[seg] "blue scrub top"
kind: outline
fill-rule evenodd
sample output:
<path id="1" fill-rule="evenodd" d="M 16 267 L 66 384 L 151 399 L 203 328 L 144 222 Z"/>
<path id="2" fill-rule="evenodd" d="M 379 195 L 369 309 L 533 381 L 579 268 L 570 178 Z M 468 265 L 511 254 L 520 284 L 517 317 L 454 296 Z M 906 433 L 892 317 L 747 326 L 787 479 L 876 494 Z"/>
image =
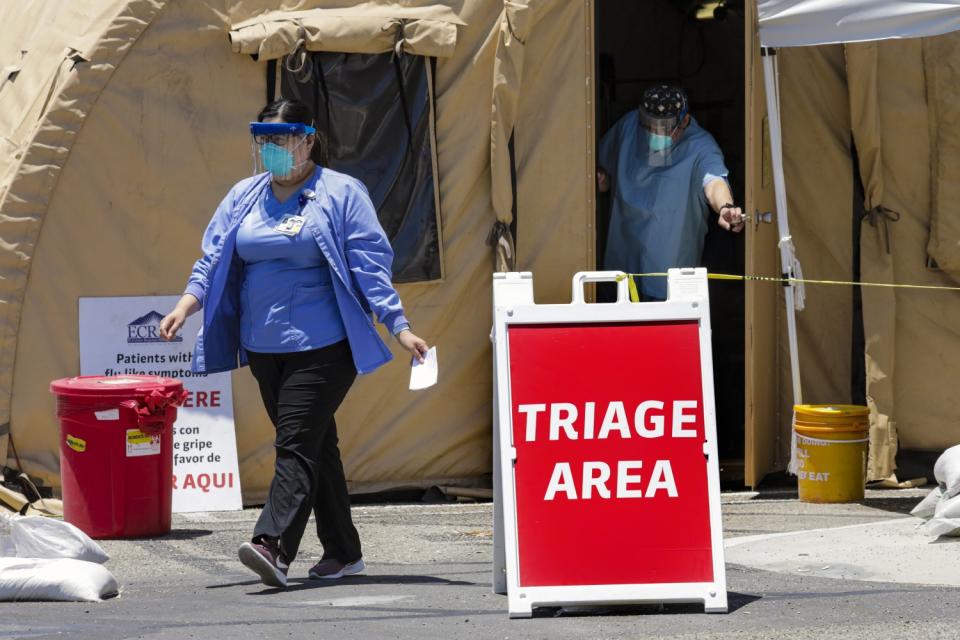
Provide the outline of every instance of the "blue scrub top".
<path id="1" fill-rule="evenodd" d="M 728 176 L 721 150 L 713 138 L 692 119 L 680 138 L 669 150 L 652 157 L 646 132 L 639 124 L 636 110 L 624 115 L 606 134 L 601 141 L 599 155 L 600 166 L 610 175 L 612 197 L 610 222 L 604 265 L 604 269 L 638 273 L 665 272 L 668 268 L 699 266 L 711 211 L 703 189 L 710 181 Z M 645 298 L 665 299 L 667 295 L 666 278 L 638 278 L 638 284 Z"/>
<path id="2" fill-rule="evenodd" d="M 236 251 L 245 266 L 240 298 L 241 314 L 241 344 L 247 351 L 271 353 L 295 352 L 320 348 L 346 339 L 346 332 L 335 297 L 329 267 L 316 241 L 305 225 L 297 235 L 291 236 L 278 232 L 275 228 L 285 216 L 302 215 L 299 193 L 282 202 L 278 201 L 269 186 L 241 224 L 237 234 Z"/>

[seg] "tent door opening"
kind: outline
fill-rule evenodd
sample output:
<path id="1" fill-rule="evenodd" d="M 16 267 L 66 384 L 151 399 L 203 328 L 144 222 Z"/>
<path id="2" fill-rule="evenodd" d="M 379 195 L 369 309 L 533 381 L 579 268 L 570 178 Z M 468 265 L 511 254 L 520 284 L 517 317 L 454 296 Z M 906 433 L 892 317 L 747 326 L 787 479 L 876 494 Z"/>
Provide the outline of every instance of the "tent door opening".
<path id="1" fill-rule="evenodd" d="M 706 3 L 699 0 L 606 0 L 596 3 L 597 100 L 596 125 L 598 148 L 604 135 L 624 116 L 636 108 L 645 89 L 656 84 L 680 85 L 687 91 L 692 118 L 714 137 L 722 151 L 735 203 L 745 208 L 745 159 L 744 6 L 742 0 Z M 744 478 L 745 438 L 745 342 L 744 337 L 745 289 L 742 283 L 711 281 L 710 290 L 718 443 L 721 460 L 721 478 L 730 483 L 741 483 Z M 718 227 L 716 214 L 710 212 L 701 265 L 712 272 L 744 274 L 746 234 L 733 234 Z M 598 267 L 603 268 L 610 228 L 611 192 L 597 193 L 596 221 Z"/>

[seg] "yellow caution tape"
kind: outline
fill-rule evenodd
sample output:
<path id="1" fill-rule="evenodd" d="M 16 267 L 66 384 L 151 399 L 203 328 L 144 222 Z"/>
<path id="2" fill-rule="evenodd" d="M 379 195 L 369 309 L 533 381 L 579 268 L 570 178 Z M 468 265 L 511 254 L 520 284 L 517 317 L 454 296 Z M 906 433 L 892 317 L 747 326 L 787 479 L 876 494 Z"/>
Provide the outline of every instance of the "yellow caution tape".
<path id="1" fill-rule="evenodd" d="M 811 279 L 803 278 L 786 278 L 750 275 L 708 273 L 708 279 L 731 281 L 752 281 L 791 284 L 796 283 L 888 288 L 954 291 L 960 291 L 960 286 L 923 285 L 913 284 L 882 283 Z M 640 273 L 638 274 L 626 274 L 617 279 L 629 278 L 630 296 L 632 302 L 639 302 L 639 295 L 635 282 L 635 278 L 642 277 L 666 277 L 668 273 Z"/>
<path id="2" fill-rule="evenodd" d="M 639 302 L 640 300 L 639 294 L 636 282 L 634 278 L 630 277 L 628 281 L 629 293 L 631 302 Z"/>

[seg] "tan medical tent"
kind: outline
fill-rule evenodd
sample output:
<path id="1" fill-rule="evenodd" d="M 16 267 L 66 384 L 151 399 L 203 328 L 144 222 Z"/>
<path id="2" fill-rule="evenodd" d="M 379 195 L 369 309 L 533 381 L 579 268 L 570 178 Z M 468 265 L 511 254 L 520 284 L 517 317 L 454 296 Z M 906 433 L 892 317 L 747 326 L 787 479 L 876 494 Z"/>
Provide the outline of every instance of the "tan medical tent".
<path id="1" fill-rule="evenodd" d="M 590 0 L 27 0 L 0 5 L 5 38 L 0 39 L 0 459 L 15 467 L 8 433 L 12 434 L 24 469 L 50 485 L 58 485 L 58 433 L 48 381 L 78 372 L 78 297 L 171 294 L 181 291 L 210 212 L 231 184 L 251 170 L 245 125 L 266 99 L 266 61 L 292 53 L 301 42 L 308 51 L 387 52 L 399 42 L 405 54 L 436 57 L 436 132 L 445 281 L 400 287 L 416 329 L 440 347 L 443 374 L 438 388 L 419 395 L 405 392 L 405 367 L 399 363 L 358 382 L 340 416 L 345 463 L 355 490 L 476 481 L 490 471 L 490 275 L 496 264 L 535 272 L 538 301 L 567 301 L 571 273 L 593 266 L 594 3 Z M 956 86 L 960 37 L 955 34 L 868 43 L 783 48 L 778 51 L 784 173 L 793 244 L 807 278 L 852 279 L 857 228 L 863 281 L 952 285 L 960 280 L 954 201 L 960 163 Z M 960 441 L 954 381 L 960 360 L 960 296 L 950 292 L 863 290 L 866 391 L 873 407 L 871 476 L 889 475 L 896 447 L 935 451 Z M 747 284 L 745 481 L 752 486 L 787 462 L 792 391 L 782 286 Z M 849 287 L 809 287 L 796 324 L 804 402 L 837 402 L 851 399 L 854 301 Z M 776 210 L 755 0 L 746 2 L 747 204 L 750 212 Z M 271 432 L 248 371 L 234 373 L 234 397 L 245 500 L 262 498 L 272 465 Z M 775 225 L 749 225 L 747 273 L 780 275 Z M 517 243 L 486 244 L 494 221 L 511 222 L 516 211 Z M 760 0 L 791 18 L 818 4 L 803 0 Z M 854 175 L 864 182 L 865 222 L 853 226 Z M 871 0 L 827 3 L 853 9 Z M 939 18 L 956 16 L 949 0 Z"/>
<path id="2" fill-rule="evenodd" d="M 407 370 L 401 359 L 371 377 L 359 379 L 339 417 L 344 462 L 355 490 L 474 481 L 490 472 L 490 285 L 495 253 L 486 241 L 496 219 L 509 224 L 516 210 L 516 255 L 506 239 L 499 247 L 500 260 L 535 272 L 538 301 L 568 301 L 571 274 L 593 266 L 593 169 L 592 6 L 590 1 L 482 0 L 25 0 L 0 4 L 0 260 L 0 459 L 15 467 L 8 434 L 12 435 L 24 470 L 50 485 L 58 485 L 59 434 L 48 381 L 78 373 L 78 297 L 87 296 L 160 295 L 181 292 L 210 214 L 229 187 L 251 171 L 246 126 L 265 101 L 265 62 L 292 53 L 301 38 L 307 51 L 388 52 L 399 42 L 405 54 L 435 57 L 436 132 L 445 281 L 399 288 L 417 332 L 439 346 L 443 374 L 439 386 L 420 395 L 405 391 Z M 272 469 L 272 433 L 248 370 L 234 373 L 234 402 L 244 500 L 253 503 L 263 497 Z"/>

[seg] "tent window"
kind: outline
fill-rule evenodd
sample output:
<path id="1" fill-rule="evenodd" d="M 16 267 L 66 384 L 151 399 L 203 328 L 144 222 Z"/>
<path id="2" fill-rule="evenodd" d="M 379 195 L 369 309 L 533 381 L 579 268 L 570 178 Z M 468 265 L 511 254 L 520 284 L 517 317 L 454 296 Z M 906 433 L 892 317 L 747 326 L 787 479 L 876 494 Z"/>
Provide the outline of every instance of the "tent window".
<path id="1" fill-rule="evenodd" d="M 323 133 L 328 143 L 328 167 L 361 180 L 366 185 L 395 253 L 393 272 L 395 282 L 425 282 L 442 279 L 442 258 L 440 214 L 437 186 L 433 108 L 432 59 L 410 55 L 313 52 L 304 66 L 294 74 L 282 62 L 281 95 L 301 100 L 313 106 L 319 131 Z"/>

